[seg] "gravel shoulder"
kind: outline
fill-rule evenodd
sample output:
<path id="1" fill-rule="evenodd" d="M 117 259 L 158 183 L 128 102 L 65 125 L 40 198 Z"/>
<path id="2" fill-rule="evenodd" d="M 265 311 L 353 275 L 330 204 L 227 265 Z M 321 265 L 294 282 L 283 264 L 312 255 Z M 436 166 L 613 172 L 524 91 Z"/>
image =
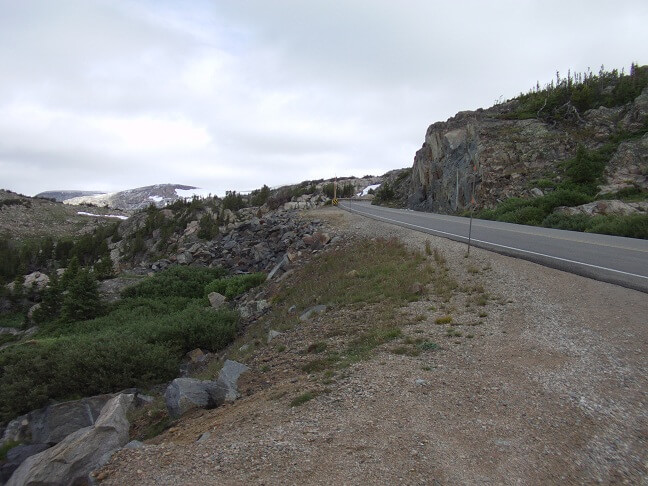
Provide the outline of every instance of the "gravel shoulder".
<path id="1" fill-rule="evenodd" d="M 96 474 L 104 485 L 209 484 L 646 484 L 648 480 L 647 341 L 648 298 L 646 294 L 477 249 L 465 258 L 465 245 L 354 215 L 332 207 L 304 213 L 327 223 L 330 232 L 345 237 L 396 237 L 422 252 L 427 241 L 442 254 L 451 273 L 461 286 L 452 302 L 419 300 L 398 311 L 407 336 L 424 336 L 440 344 L 439 349 L 414 356 L 395 354 L 391 346 L 380 347 L 373 358 L 353 365 L 322 393 L 298 408 L 289 406 L 292 397 L 321 384 L 300 370 L 300 351 L 312 341 L 330 336 L 337 325 L 364 320 L 362 315 L 331 311 L 317 317 L 312 323 L 283 333 L 248 362 L 253 371 L 243 385 L 244 397 L 232 405 L 191 414 L 141 449 L 120 451 Z M 460 289 L 481 285 L 489 295 L 477 318 L 469 296 Z M 451 313 L 460 336 L 448 337 L 448 328 L 434 323 L 437 317 Z M 277 354 L 278 345 L 287 350 Z"/>

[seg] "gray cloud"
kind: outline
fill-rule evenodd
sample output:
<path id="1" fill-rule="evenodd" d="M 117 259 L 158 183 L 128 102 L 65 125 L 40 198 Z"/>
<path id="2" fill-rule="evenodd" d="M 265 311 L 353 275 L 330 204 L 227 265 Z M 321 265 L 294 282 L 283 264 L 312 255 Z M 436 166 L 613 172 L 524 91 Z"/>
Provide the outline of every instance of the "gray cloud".
<path id="1" fill-rule="evenodd" d="M 0 0 L 0 186 L 30 194 L 56 188 L 115 190 L 161 182 L 178 182 L 206 187 L 220 193 L 313 178 L 374 173 L 410 165 L 428 125 L 462 110 L 489 106 L 499 97 L 509 98 L 553 77 L 555 70 L 629 66 L 632 61 L 644 62 L 642 48 L 648 44 L 648 6 L 642 1 L 465 1 L 461 2 L 362 0 L 331 1 L 267 0 L 175 2 L 171 1 Z"/>

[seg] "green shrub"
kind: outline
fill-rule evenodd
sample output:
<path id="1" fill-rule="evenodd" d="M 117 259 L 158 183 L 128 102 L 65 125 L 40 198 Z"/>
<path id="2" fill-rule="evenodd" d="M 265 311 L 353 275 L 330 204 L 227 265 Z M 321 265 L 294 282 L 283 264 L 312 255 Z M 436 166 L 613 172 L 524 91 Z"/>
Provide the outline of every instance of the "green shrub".
<path id="1" fill-rule="evenodd" d="M 253 273 L 255 274 L 244 275 L 240 275 L 218 279 L 207 284 L 204 289 L 205 296 L 212 292 L 217 292 L 230 299 L 242 294 L 248 290 L 261 284 L 266 281 L 266 275 L 263 273 Z"/>
<path id="2" fill-rule="evenodd" d="M 648 239 L 648 215 L 642 214 L 637 214 L 625 216 L 609 215 L 600 215 L 596 216 L 580 215 L 551 214 L 543 221 L 542 226 L 567 230 L 605 234 L 636 238 Z"/>
<path id="3" fill-rule="evenodd" d="M 594 216 L 590 225 L 586 230 L 588 232 L 622 236 L 635 238 L 648 239 L 648 215 L 642 214 L 635 214 L 626 216 L 616 216 L 612 215 L 604 216 Z"/>
<path id="4" fill-rule="evenodd" d="M 238 313 L 227 310 L 217 311 L 205 306 L 203 299 L 204 285 L 222 274 L 221 270 L 186 267 L 177 267 L 140 283 L 133 293 L 142 296 L 126 298 L 114 306 L 107 315 L 90 320 L 64 322 L 60 320 L 45 324 L 33 340 L 0 350 L 0 423 L 17 415 L 42 406 L 52 399 L 59 400 L 115 391 L 129 387 L 141 387 L 167 380 L 175 376 L 182 357 L 189 351 L 198 347 L 213 351 L 219 351 L 233 340 L 238 330 Z M 89 272 L 82 270 L 78 274 L 79 279 Z"/>
<path id="5" fill-rule="evenodd" d="M 199 300 L 190 301 L 186 308 L 173 312 L 181 301 L 177 300 L 171 304 L 135 299 L 106 316 L 93 320 L 67 324 L 60 329 L 52 329 L 30 343 L 11 347 L 0 352 L 0 387 L 3 391 L 0 397 L 0 421 L 41 406 L 49 399 L 59 399 L 110 392 L 129 387 L 136 387 L 167 380 L 175 376 L 182 356 L 190 350 L 198 347 L 214 351 L 224 348 L 234 337 L 238 328 L 238 315 L 231 311 L 216 311 L 204 307 Z"/>
<path id="6" fill-rule="evenodd" d="M 591 217 L 586 215 L 570 215 L 555 213 L 546 217 L 541 226 L 552 228 L 565 230 L 578 231 L 582 232 L 586 230 L 591 221 Z"/>
<path id="7" fill-rule="evenodd" d="M 545 213 L 541 208 L 527 206 L 506 213 L 498 218 L 499 221 L 519 224 L 532 225 L 540 225 L 545 217 Z"/>
<path id="8" fill-rule="evenodd" d="M 388 203 L 394 200 L 396 196 L 395 192 L 392 186 L 389 183 L 385 182 L 375 190 L 374 197 L 371 204 L 380 205 L 378 204 Z"/>
<path id="9" fill-rule="evenodd" d="M 575 157 L 569 160 L 566 164 L 566 172 L 572 181 L 578 184 L 589 183 L 593 183 L 599 180 L 603 174 L 605 168 L 606 158 L 606 154 L 599 151 L 587 151 L 583 145 L 579 145 Z"/>
<path id="10" fill-rule="evenodd" d="M 122 297 L 164 297 L 168 296 L 185 297 L 195 297 L 203 295 L 204 288 L 208 283 L 225 275 L 225 271 L 220 268 L 206 268 L 196 267 L 174 266 L 144 281 L 137 285 L 125 289 L 122 293 Z"/>
<path id="11" fill-rule="evenodd" d="M 585 194 L 577 190 L 563 189 L 559 189 L 544 196 L 533 199 L 532 204 L 543 211 L 547 215 L 557 207 L 564 206 L 572 207 L 591 202 L 592 198 Z"/>

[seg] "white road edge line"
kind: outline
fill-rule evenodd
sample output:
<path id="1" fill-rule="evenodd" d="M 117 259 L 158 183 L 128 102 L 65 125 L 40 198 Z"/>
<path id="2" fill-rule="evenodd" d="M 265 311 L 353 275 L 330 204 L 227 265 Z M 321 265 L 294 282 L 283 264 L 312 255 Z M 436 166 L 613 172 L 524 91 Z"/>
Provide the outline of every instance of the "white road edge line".
<path id="1" fill-rule="evenodd" d="M 472 238 L 471 241 L 476 242 L 529 254 L 548 258 L 598 269 L 644 279 L 648 280 L 648 276 L 644 276 L 610 268 L 563 258 L 522 249 L 476 239 Z M 415 228 L 442 234 L 468 240 L 467 237 L 439 230 L 433 229 L 380 216 L 366 212 L 364 213 L 349 206 L 343 206 L 347 209 L 353 212 L 360 214 L 368 215 L 386 221 Z"/>

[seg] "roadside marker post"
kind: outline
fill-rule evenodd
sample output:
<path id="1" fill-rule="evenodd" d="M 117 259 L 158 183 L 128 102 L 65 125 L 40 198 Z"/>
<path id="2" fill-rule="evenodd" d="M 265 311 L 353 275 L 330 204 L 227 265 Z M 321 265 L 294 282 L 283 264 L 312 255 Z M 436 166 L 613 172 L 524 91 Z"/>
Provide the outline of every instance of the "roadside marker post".
<path id="1" fill-rule="evenodd" d="M 337 206 L 339 202 L 337 196 L 337 177 L 335 177 L 334 184 L 334 193 L 332 203 L 335 206 Z"/>
<path id="2" fill-rule="evenodd" d="M 476 166 L 477 165 L 473 166 L 472 182 L 471 199 L 470 204 L 471 208 L 470 217 L 469 229 L 468 242 L 467 257 L 469 257 L 471 245 L 471 237 L 473 217 L 474 209 L 476 202 L 474 196 L 474 191 L 476 172 Z"/>

